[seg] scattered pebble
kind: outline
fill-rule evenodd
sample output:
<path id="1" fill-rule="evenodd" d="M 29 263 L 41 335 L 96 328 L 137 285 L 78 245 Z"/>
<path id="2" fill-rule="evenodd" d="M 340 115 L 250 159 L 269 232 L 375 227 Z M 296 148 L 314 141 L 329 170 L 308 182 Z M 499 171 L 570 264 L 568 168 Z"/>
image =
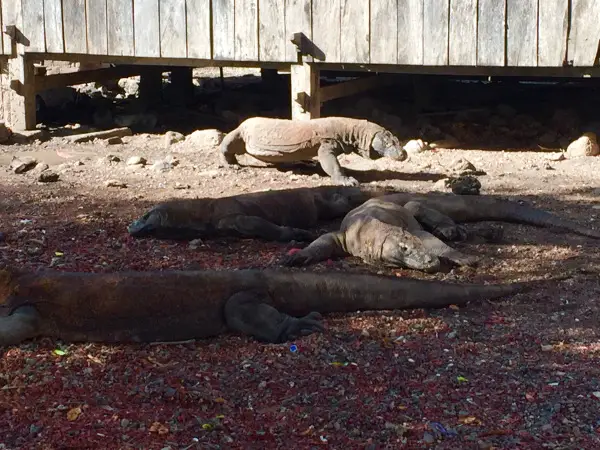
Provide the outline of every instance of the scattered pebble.
<path id="1" fill-rule="evenodd" d="M 170 146 L 176 143 L 181 142 L 185 140 L 185 136 L 182 134 L 178 132 L 172 131 L 168 131 L 164 136 L 164 142 L 165 146 Z"/>
<path id="2" fill-rule="evenodd" d="M 57 182 L 60 178 L 58 173 L 51 171 L 47 170 L 39 174 L 38 179 L 39 182 L 46 183 Z"/>
<path id="3" fill-rule="evenodd" d="M 13 158 L 10 164 L 10 169 L 16 174 L 21 174 L 29 171 L 33 169 L 39 163 L 35 158 L 24 156 L 26 157 L 13 157 Z"/>
<path id="4" fill-rule="evenodd" d="M 148 161 L 144 158 L 140 156 L 132 156 L 126 161 L 126 165 L 130 166 L 135 165 L 145 165 L 147 162 Z"/>
<path id="5" fill-rule="evenodd" d="M 122 188 L 126 188 L 127 186 L 127 184 L 118 180 L 109 180 L 105 182 L 105 186 L 108 187 Z"/>

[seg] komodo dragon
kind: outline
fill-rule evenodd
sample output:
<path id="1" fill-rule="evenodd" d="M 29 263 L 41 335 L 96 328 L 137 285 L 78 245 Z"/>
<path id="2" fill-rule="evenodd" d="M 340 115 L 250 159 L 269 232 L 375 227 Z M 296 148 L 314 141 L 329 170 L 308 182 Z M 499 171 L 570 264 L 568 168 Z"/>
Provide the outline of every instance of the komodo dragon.
<path id="1" fill-rule="evenodd" d="M 341 217 L 354 208 L 370 198 L 394 192 L 384 188 L 359 187 L 323 186 L 314 188 L 303 188 L 249 193 L 220 198 L 183 199 L 164 202 L 147 211 L 143 216 L 129 225 L 128 232 L 135 237 L 153 237 L 161 239 L 179 239 L 183 240 L 230 235 L 281 241 L 311 241 L 315 236 L 308 229 L 323 220 L 329 220 Z"/>
<path id="2" fill-rule="evenodd" d="M 388 130 L 375 123 L 365 120 L 341 117 L 331 117 L 308 120 L 293 120 L 256 117 L 244 120 L 237 128 L 226 135 L 221 144 L 220 149 L 223 161 L 231 166 L 237 164 L 236 155 L 247 153 L 261 161 L 269 163 L 278 163 L 304 161 L 317 157 L 322 168 L 336 185 L 356 186 L 360 183 L 352 177 L 345 176 L 337 158 L 342 153 L 356 153 L 367 159 L 377 159 L 384 156 L 400 161 L 407 159 L 406 151 L 401 147 L 398 139 Z"/>
<path id="3" fill-rule="evenodd" d="M 503 297 L 535 287 L 541 281 L 491 285 L 472 285 L 381 276 L 333 273 L 323 274 L 263 270 L 130 272 L 108 273 L 74 273 L 54 271 L 20 272 L 5 268 L 0 271 L 0 346 L 16 345 L 25 340 L 37 337 L 49 337 L 71 342 L 133 342 L 174 341 L 212 337 L 230 331 L 240 332 L 265 342 L 281 343 L 324 330 L 321 313 L 418 308 L 435 308 Z"/>
<path id="4" fill-rule="evenodd" d="M 589 229 L 545 211 L 506 200 L 484 196 L 464 196 L 441 194 L 425 194 L 397 193 L 371 199 L 348 213 L 343 220 L 339 231 L 328 233 L 320 237 L 305 248 L 283 258 L 282 263 L 289 266 L 307 265 L 337 256 L 352 255 L 360 257 L 367 263 L 380 264 L 396 267 L 401 266 L 418 270 L 435 271 L 440 267 L 440 257 L 461 265 L 474 265 L 478 257 L 466 255 L 446 245 L 442 240 L 465 240 L 471 237 L 464 228 L 454 222 L 465 222 L 493 220 L 558 228 L 600 240 L 600 231 Z M 478 230 L 482 238 L 498 239 L 498 230 L 489 228 Z"/>

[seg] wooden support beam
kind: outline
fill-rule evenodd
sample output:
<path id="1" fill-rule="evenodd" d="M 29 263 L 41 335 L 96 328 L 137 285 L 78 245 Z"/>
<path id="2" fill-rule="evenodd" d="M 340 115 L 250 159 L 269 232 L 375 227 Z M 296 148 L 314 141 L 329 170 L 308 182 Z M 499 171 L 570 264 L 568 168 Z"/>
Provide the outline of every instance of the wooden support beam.
<path id="1" fill-rule="evenodd" d="M 36 110 L 34 80 L 35 72 L 33 62 L 25 56 L 20 54 L 12 58 L 8 59 L 6 63 L 6 69 L 2 74 L 3 105 L 2 110 L 2 117 L 13 130 L 31 130 L 36 128 Z"/>
<path id="2" fill-rule="evenodd" d="M 320 96 L 321 102 L 329 101 L 334 99 L 354 95 L 366 91 L 386 86 L 392 85 L 398 82 L 398 77 L 393 74 L 382 74 L 380 75 L 358 78 L 350 81 L 338 83 L 333 85 L 322 87 Z"/>
<path id="3" fill-rule="evenodd" d="M 49 89 L 60 87 L 76 85 L 94 81 L 98 82 L 139 75 L 144 71 L 144 66 L 138 65 L 124 65 L 114 67 L 81 71 L 76 72 L 39 76 L 35 76 L 35 91 L 38 92 Z"/>
<path id="4" fill-rule="evenodd" d="M 298 64 L 292 64 L 290 68 L 291 90 L 291 113 L 292 119 L 299 120 L 308 120 L 320 117 L 320 107 L 321 103 L 320 96 L 320 84 L 319 69 L 313 65 L 306 62 Z"/>
<path id="5" fill-rule="evenodd" d="M 146 66 L 141 73 L 139 89 L 139 97 L 142 104 L 147 107 L 151 107 L 161 102 L 162 95 L 162 77 L 163 71 L 161 67 L 151 66 Z"/>
<path id="6" fill-rule="evenodd" d="M 174 67 L 170 69 L 171 75 L 170 77 L 172 86 L 171 96 L 172 104 L 180 106 L 184 106 L 190 102 L 193 98 L 194 93 L 193 76 L 193 69 L 190 67 Z"/>

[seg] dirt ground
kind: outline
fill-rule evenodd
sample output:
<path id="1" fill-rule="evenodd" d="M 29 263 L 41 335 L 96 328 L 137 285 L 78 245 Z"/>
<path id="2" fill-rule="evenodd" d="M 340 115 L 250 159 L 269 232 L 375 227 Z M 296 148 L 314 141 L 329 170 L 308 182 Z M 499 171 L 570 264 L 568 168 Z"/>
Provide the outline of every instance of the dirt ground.
<path id="1" fill-rule="evenodd" d="M 327 332 L 297 341 L 298 352 L 291 352 L 288 345 L 265 345 L 235 334 L 204 341 L 167 345 L 70 345 L 43 339 L 5 350 L 0 359 L 0 448 L 139 448 L 150 449 L 285 448 L 437 448 L 441 449 L 544 448 L 599 448 L 600 439 L 599 299 L 600 250 L 597 241 L 572 234 L 506 223 L 504 242 L 492 245 L 455 245 L 466 252 L 485 256 L 479 269 L 462 268 L 430 276 L 416 271 L 370 268 L 353 258 L 326 262 L 304 270 L 386 273 L 400 276 L 487 283 L 530 279 L 552 274 L 570 274 L 568 281 L 550 282 L 533 292 L 469 307 L 382 313 L 364 312 L 326 317 Z M 138 134 L 115 146 L 101 143 L 65 144 L 57 138 L 43 144 L 0 146 L 0 260 L 23 268 L 80 271 L 154 270 L 168 268 L 272 268 L 292 245 L 251 240 L 219 239 L 192 248 L 186 243 L 129 238 L 125 227 L 156 202 L 175 197 L 226 196 L 250 191 L 330 184 L 321 171 L 310 167 L 273 168 L 244 156 L 241 171 L 220 167 L 216 149 L 199 153 L 189 141 L 166 146 L 162 135 Z M 404 162 L 344 156 L 341 161 L 359 181 L 424 193 L 447 174 L 453 160 L 463 157 L 488 174 L 480 177 L 483 194 L 496 194 L 544 208 L 593 228 L 600 229 L 600 157 L 551 161 L 548 153 L 527 149 L 516 151 L 445 150 L 420 152 Z M 34 156 L 60 175 L 58 183 L 38 183 L 36 173 L 15 174 L 7 167 L 13 155 Z M 174 156 L 179 162 L 165 173 L 152 168 L 153 163 Z M 147 158 L 147 166 L 125 164 L 132 155 Z M 110 179 L 123 187 L 106 187 Z M 323 224 L 324 231 L 336 224 Z"/>

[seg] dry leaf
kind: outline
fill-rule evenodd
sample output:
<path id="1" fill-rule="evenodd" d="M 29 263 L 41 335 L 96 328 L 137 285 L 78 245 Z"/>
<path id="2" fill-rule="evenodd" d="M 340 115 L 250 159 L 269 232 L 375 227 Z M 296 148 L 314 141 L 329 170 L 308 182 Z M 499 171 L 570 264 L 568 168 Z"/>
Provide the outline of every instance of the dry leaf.
<path id="1" fill-rule="evenodd" d="M 149 431 L 153 433 L 157 433 L 160 435 L 164 435 L 169 433 L 169 428 L 159 422 L 154 422 L 151 426 L 149 430 Z"/>
<path id="2" fill-rule="evenodd" d="M 474 425 L 478 426 L 482 425 L 482 422 L 474 416 L 467 416 L 460 419 L 460 423 L 464 424 L 465 425 Z"/>
<path id="3" fill-rule="evenodd" d="M 82 410 L 81 407 L 71 408 L 67 413 L 67 419 L 70 421 L 74 421 L 82 414 Z"/>
<path id="4" fill-rule="evenodd" d="M 460 309 L 459 306 L 455 305 L 456 304 L 452 304 L 448 306 L 450 307 L 449 308 L 453 310 L 458 311 Z"/>

